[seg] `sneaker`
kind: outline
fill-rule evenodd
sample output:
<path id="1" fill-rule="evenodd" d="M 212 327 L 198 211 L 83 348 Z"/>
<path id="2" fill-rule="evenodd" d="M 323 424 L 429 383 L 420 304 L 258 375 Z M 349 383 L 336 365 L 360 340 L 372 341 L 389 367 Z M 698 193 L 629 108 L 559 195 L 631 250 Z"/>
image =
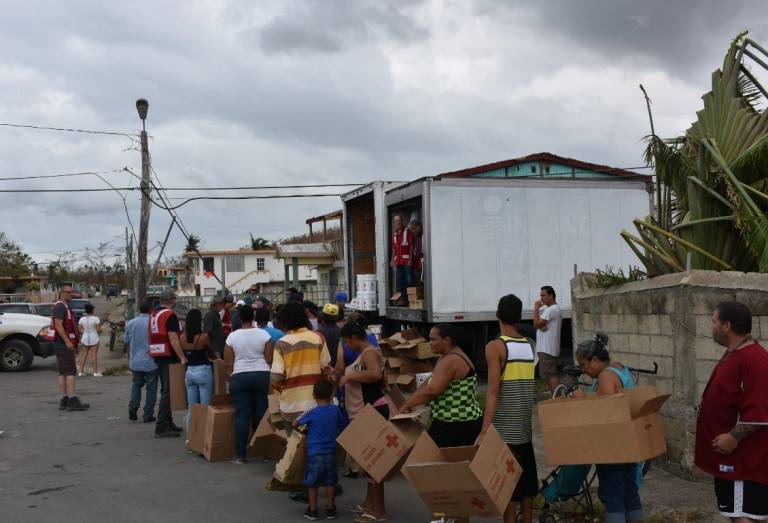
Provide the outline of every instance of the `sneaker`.
<path id="1" fill-rule="evenodd" d="M 84 377 L 85 375 L 86 374 L 82 372 L 78 372 L 78 377 Z"/>
<path id="2" fill-rule="evenodd" d="M 182 428 L 175 425 L 176 424 L 171 423 L 169 430 L 171 430 L 179 433 L 183 432 L 183 430 Z"/>
<path id="3" fill-rule="evenodd" d="M 156 432 L 155 434 L 155 438 L 173 438 L 180 437 L 180 433 L 169 429 L 162 432 Z"/>
<path id="4" fill-rule="evenodd" d="M 308 507 L 305 513 L 304 514 L 304 518 L 310 520 L 314 521 L 320 519 L 319 515 L 318 510 L 312 510 Z"/>
<path id="5" fill-rule="evenodd" d="M 82 411 L 87 410 L 90 406 L 89 404 L 85 404 L 80 401 L 78 397 L 74 396 L 69 398 L 67 409 L 69 411 Z"/>
<path id="6" fill-rule="evenodd" d="M 69 399 L 68 396 L 63 396 L 60 401 L 59 408 L 59 410 L 67 410 L 68 406 Z"/>
<path id="7" fill-rule="evenodd" d="M 154 422 L 156 421 L 156 417 L 152 416 L 148 416 L 150 417 L 144 417 L 143 420 L 144 423 L 149 423 Z"/>
<path id="8" fill-rule="evenodd" d="M 335 505 L 326 509 L 326 519 L 336 519 L 337 517 L 337 511 Z"/>
<path id="9" fill-rule="evenodd" d="M 133 421 L 135 421 L 138 419 L 137 416 L 137 411 L 133 409 L 129 409 L 129 419 Z"/>
<path id="10" fill-rule="evenodd" d="M 94 377 L 103 377 L 102 373 L 98 372 L 93 374 Z"/>
<path id="11" fill-rule="evenodd" d="M 246 459 L 244 458 L 237 458 L 230 460 L 230 462 L 231 463 L 238 465 L 242 465 L 246 463 Z"/>

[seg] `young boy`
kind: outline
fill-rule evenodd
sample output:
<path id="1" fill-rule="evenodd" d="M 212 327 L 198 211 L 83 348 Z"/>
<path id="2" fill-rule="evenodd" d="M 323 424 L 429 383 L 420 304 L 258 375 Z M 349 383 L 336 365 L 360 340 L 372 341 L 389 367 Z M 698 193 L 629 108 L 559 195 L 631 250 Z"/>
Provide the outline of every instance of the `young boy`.
<path id="1" fill-rule="evenodd" d="M 303 517 L 309 520 L 316 520 L 320 519 L 318 512 L 318 491 L 320 486 L 325 487 L 327 502 L 326 519 L 335 519 L 337 515 L 335 504 L 335 490 L 338 479 L 336 464 L 336 438 L 344 428 L 344 420 L 340 409 L 332 403 L 333 386 L 329 381 L 321 380 L 314 383 L 313 394 L 317 406 L 302 416 L 293 423 L 295 427 L 303 425 L 308 426 L 307 443 L 307 459 L 305 467 L 303 483 L 308 488 L 309 506 Z"/>
<path id="2" fill-rule="evenodd" d="M 535 346 L 533 341 L 522 336 L 515 326 L 521 317 L 522 303 L 520 299 L 511 294 L 500 298 L 496 314 L 500 324 L 501 336 L 487 344 L 485 349 L 488 373 L 488 384 L 485 414 L 483 424 L 483 434 L 492 424 L 513 453 L 523 469 L 523 473 L 513 494 L 512 499 L 504 515 L 504 523 L 516 523 L 519 507 L 523 523 L 532 523 L 533 501 L 538 492 L 538 481 L 536 463 L 532 443 L 532 419 L 534 399 Z"/>

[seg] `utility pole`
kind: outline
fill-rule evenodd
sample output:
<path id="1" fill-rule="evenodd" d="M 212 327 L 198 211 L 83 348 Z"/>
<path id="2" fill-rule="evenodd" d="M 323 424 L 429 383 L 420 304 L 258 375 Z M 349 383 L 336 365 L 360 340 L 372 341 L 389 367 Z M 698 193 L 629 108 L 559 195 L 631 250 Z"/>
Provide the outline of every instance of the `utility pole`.
<path id="1" fill-rule="evenodd" d="M 140 186 L 142 194 L 136 272 L 134 283 L 134 302 L 136 307 L 146 297 L 147 277 L 147 254 L 148 232 L 150 213 L 150 171 L 148 145 L 148 140 L 145 125 L 148 109 L 148 100 L 140 99 L 135 102 L 137 110 L 142 123 L 142 129 L 140 137 L 141 145 L 142 177 Z"/>
<path id="2" fill-rule="evenodd" d="M 125 227 L 125 260 L 126 282 L 126 289 L 130 288 L 131 282 L 130 270 L 131 260 L 131 249 L 129 244 L 129 240 L 128 227 Z"/>

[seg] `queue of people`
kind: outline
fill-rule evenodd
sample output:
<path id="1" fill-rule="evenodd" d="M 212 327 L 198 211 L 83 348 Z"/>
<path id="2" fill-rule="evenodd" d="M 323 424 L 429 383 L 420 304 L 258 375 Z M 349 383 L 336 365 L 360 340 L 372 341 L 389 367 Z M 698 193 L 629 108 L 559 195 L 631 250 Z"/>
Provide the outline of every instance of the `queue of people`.
<path id="1" fill-rule="evenodd" d="M 308 489 L 306 519 L 320 519 L 318 496 L 322 486 L 326 496 L 325 517 L 337 517 L 335 498 L 340 492 L 335 454 L 336 436 L 368 404 L 386 418 L 391 415 L 384 359 L 363 315 L 354 312 L 340 322 L 341 310 L 335 302 L 320 307 L 298 300 L 287 301 L 273 318 L 270 302 L 254 292 L 236 306 L 229 322 L 222 321 L 224 309 L 235 305 L 229 300 L 214 300 L 204 318 L 199 308 L 188 311 L 183 330 L 174 310 L 177 298 L 170 290 L 161 295 L 158 307 L 147 301 L 139 305 L 139 314 L 126 325 L 125 336 L 132 379 L 128 418 L 138 420 L 142 389 L 146 390 L 142 418 L 145 423 L 155 422 L 156 438 L 179 437 L 183 430 L 175 425 L 170 407 L 169 367 L 173 362 L 185 364 L 188 403 L 207 404 L 213 392 L 212 361 L 223 358 L 228 373 L 229 392 L 235 407 L 236 464 L 246 463 L 248 438 L 266 412 L 271 388 L 280 390 L 280 412 L 290 427 L 306 426 L 309 447 L 303 482 Z M 455 324 L 436 324 L 429 332 L 429 343 L 438 360 L 430 377 L 399 409 L 406 413 L 421 405 L 431 405 L 432 421 L 427 432 L 439 448 L 478 444 L 492 425 L 512 451 L 523 470 L 503 518 L 505 522 L 533 521 L 533 501 L 539 490 L 532 426 L 536 364 L 551 389 L 557 386 L 557 364 L 561 315 L 553 287 L 544 286 L 534 308 L 535 340 L 521 332 L 522 300 L 511 294 L 500 299 L 496 310 L 501 334 L 485 346 L 487 391 L 483 409 L 476 389 L 480 376 L 473 360 L 463 351 Z M 768 372 L 768 351 L 751 337 L 752 317 L 746 306 L 735 301 L 718 304 L 712 316 L 712 338 L 726 349 L 702 395 L 696 435 L 695 464 L 714 478 L 714 488 L 720 512 L 733 521 L 756 521 L 768 518 L 768 478 L 762 465 L 768 460 L 768 402 L 764 379 Z M 72 411 L 88 409 L 75 395 L 75 351 L 79 343 L 92 348 L 91 333 L 99 330 L 91 309 L 79 329 L 68 302 L 72 289 L 64 286 L 53 309 L 50 333 L 59 366 L 60 409 Z M 606 508 L 606 523 L 638 522 L 644 519 L 640 490 L 642 476 L 639 463 L 596 464 L 599 498 Z M 610 357 L 608 336 L 600 333 L 578 344 L 574 355 L 582 371 L 594 380 L 589 390 L 572 394 L 613 395 L 637 385 L 629 367 Z M 353 507 L 356 522 L 387 521 L 384 485 L 367 476 L 367 497 Z M 227 325 L 230 329 L 220 352 L 216 348 Z M 154 416 L 158 384 L 161 398 Z M 358 474 L 352 463 L 346 477 Z"/>

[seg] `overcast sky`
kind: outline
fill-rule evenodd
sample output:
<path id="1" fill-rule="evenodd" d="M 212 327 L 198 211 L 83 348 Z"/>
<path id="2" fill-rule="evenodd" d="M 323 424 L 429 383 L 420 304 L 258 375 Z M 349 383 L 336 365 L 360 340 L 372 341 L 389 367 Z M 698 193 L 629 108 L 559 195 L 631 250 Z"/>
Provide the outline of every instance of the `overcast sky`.
<path id="1" fill-rule="evenodd" d="M 507 0 L 427 1 L 308 0 L 271 2 L 246 0 L 126 2 L 3 0 L 0 24 L 0 122 L 137 133 L 140 124 L 133 102 L 141 96 L 150 100 L 148 127 L 153 166 L 166 187 L 354 183 L 377 179 L 406 180 L 543 151 L 619 167 L 642 166 L 642 137 L 649 132 L 646 110 L 638 85 L 643 82 L 652 99 L 657 131 L 664 136 L 678 135 L 690 124 L 731 39 L 744 28 L 761 44 L 768 44 L 768 19 L 763 1 L 563 0 L 520 2 Z M 127 221 L 120 196 L 114 192 L 47 194 L 0 194 L 0 228 L 41 262 L 57 251 L 82 249 L 123 236 Z M 130 168 L 140 174 L 140 155 L 129 138 L 0 128 L 0 178 Z M 202 237 L 204 249 L 236 248 L 247 244 L 249 232 L 272 240 L 306 231 L 306 218 L 340 208 L 339 197 L 312 199 L 194 202 L 178 210 L 188 230 Z M 0 182 L 0 188 L 75 188 L 107 186 L 93 175 L 67 178 Z M 170 219 L 166 210 L 152 208 L 150 247 L 162 239 Z M 128 173 L 103 174 L 115 186 L 137 185 Z M 138 192 L 127 193 L 128 211 L 138 229 Z M 179 255 L 185 240 L 174 230 L 167 253 Z"/>

